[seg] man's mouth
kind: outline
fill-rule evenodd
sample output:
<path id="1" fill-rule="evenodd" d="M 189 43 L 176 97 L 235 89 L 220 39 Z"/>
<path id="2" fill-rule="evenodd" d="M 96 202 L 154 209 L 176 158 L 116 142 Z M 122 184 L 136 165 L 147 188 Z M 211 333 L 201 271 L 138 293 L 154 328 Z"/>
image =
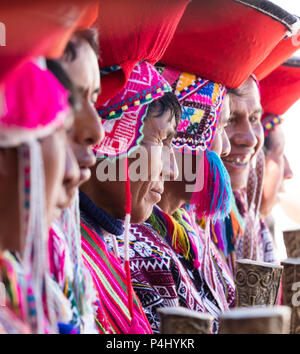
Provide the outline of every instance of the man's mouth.
<path id="1" fill-rule="evenodd" d="M 161 195 L 163 194 L 163 188 L 153 188 L 155 189 L 151 189 L 150 191 L 152 195 L 156 201 L 157 204 L 161 199 Z"/>
<path id="2" fill-rule="evenodd" d="M 84 183 L 90 179 L 91 175 L 91 171 L 89 167 L 80 167 L 80 186 L 83 182 Z"/>
<path id="3" fill-rule="evenodd" d="M 91 172 L 90 169 L 96 162 L 96 158 L 92 155 L 86 155 L 85 157 L 78 160 L 79 161 L 80 171 L 80 184 L 81 184 L 89 180 L 91 176 Z"/>
<path id="4" fill-rule="evenodd" d="M 251 155 L 235 155 L 233 156 L 229 156 L 222 159 L 225 162 L 223 163 L 229 164 L 235 167 L 242 168 L 247 167 L 251 159 Z"/>

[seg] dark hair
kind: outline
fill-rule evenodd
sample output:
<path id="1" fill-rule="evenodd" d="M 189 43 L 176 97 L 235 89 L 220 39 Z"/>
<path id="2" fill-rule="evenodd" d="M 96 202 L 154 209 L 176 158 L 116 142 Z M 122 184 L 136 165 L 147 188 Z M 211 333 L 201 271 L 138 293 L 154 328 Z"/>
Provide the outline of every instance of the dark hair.
<path id="1" fill-rule="evenodd" d="M 167 92 L 161 98 L 156 101 L 153 102 L 149 105 L 148 110 L 147 116 L 148 116 L 155 112 L 155 117 L 159 117 L 169 110 L 171 111 L 171 115 L 175 117 L 176 125 L 178 125 L 182 112 L 181 106 L 175 94 L 171 92 Z"/>
<path id="2" fill-rule="evenodd" d="M 269 151 L 271 150 L 273 144 L 272 143 L 272 139 L 269 133 L 268 136 L 265 137 L 264 146 L 264 150 Z"/>
<path id="3" fill-rule="evenodd" d="M 266 155 L 267 155 L 270 150 L 272 150 L 273 146 L 274 146 L 274 142 L 272 136 L 272 131 L 270 131 L 268 135 L 264 138 L 264 143 L 263 150 Z"/>
<path id="4" fill-rule="evenodd" d="M 67 45 L 64 51 L 63 58 L 64 59 L 68 61 L 74 61 L 77 57 L 78 48 L 80 47 L 82 41 L 86 41 L 91 47 L 95 53 L 98 59 L 99 59 L 99 52 L 100 50 L 98 38 L 98 33 L 97 29 L 93 28 L 88 28 L 88 29 L 77 31 L 75 32 L 67 44 Z"/>
<path id="5" fill-rule="evenodd" d="M 68 101 L 72 108 L 75 108 L 77 101 L 77 92 L 69 77 L 58 60 L 47 59 L 46 62 L 48 70 L 52 72 L 54 76 L 55 76 L 65 89 L 69 91 L 70 93 Z"/>
<path id="6" fill-rule="evenodd" d="M 250 75 L 249 77 L 239 88 L 235 89 L 227 88 L 227 93 L 230 94 L 240 97 L 244 97 L 248 95 L 249 91 L 249 85 L 252 80 L 255 82 L 253 78 Z"/>

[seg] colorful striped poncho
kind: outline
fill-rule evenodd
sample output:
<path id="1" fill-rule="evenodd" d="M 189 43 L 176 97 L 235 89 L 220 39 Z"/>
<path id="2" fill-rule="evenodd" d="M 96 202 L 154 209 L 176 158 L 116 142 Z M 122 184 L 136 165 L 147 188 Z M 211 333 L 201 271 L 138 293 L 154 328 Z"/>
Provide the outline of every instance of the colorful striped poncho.
<path id="1" fill-rule="evenodd" d="M 81 251 L 81 239 L 79 209 L 79 196 L 77 195 L 71 206 L 63 211 L 62 215 L 53 223 L 49 233 L 49 238 L 48 243 L 50 272 L 52 279 L 52 287 L 55 291 L 56 300 L 56 316 L 59 323 L 59 329 L 61 333 L 79 333 L 90 334 L 97 333 L 94 317 L 93 303 L 95 298 L 95 294 L 90 275 L 87 270 L 83 267 L 83 261 Z"/>
<path id="2" fill-rule="evenodd" d="M 122 222 L 113 218 L 104 211 L 94 205 L 90 199 L 85 194 L 81 193 L 80 197 L 81 219 L 82 250 L 83 254 L 84 264 L 91 274 L 97 295 L 97 300 L 95 304 L 96 310 L 95 318 L 99 333 L 103 333 L 124 334 L 131 333 L 131 318 L 128 306 L 128 302 L 125 272 L 119 259 L 108 249 L 103 237 L 113 239 L 115 234 L 123 233 L 123 226 Z M 143 334 L 151 334 L 152 330 L 138 298 L 134 294 L 134 313 Z"/>
<path id="3" fill-rule="evenodd" d="M 235 250 L 240 247 L 245 225 L 244 221 L 238 210 L 236 203 L 235 198 L 232 198 L 232 209 L 229 215 L 223 220 L 218 220 L 210 225 L 210 236 L 216 250 L 221 257 L 226 263 L 232 275 L 234 274 L 235 262 L 237 254 L 236 254 Z M 204 219 L 200 220 L 196 220 L 196 221 L 200 228 L 205 229 L 205 220 Z"/>
<path id="4" fill-rule="evenodd" d="M 193 208 L 189 208 L 185 204 L 185 208 L 179 208 L 171 217 L 157 207 L 155 207 L 149 221 L 161 235 L 172 247 L 185 267 L 187 269 L 196 288 L 200 291 L 204 283 L 209 290 L 211 296 L 218 305 L 221 311 L 225 311 L 234 306 L 234 283 L 232 275 L 225 262 L 212 242 L 207 242 L 204 232 L 199 225 L 195 223 L 196 217 Z"/>
<path id="5" fill-rule="evenodd" d="M 154 333 L 159 333 L 160 329 L 160 317 L 157 310 L 160 308 L 170 306 L 172 307 L 181 306 L 197 312 L 209 312 L 215 318 L 219 315 L 220 310 L 211 295 L 203 280 L 199 278 L 199 289 L 196 289 L 191 278 L 191 274 L 183 265 L 172 248 L 148 222 L 140 224 L 131 224 L 129 232 L 129 243 L 130 265 L 132 281 L 133 287 L 141 302 Z M 122 234 L 116 237 L 118 244 L 118 251 L 121 257 L 124 258 L 124 235 Z M 109 248 L 113 249 L 114 245 L 111 242 Z M 216 326 L 214 326 L 214 331 L 216 330 Z"/>
<path id="6" fill-rule="evenodd" d="M 14 255 L 7 251 L 1 252 L 0 250 L 0 334 L 27 334 L 32 333 L 28 314 L 25 305 L 26 297 L 24 293 L 24 278 L 22 272 L 22 267 L 21 265 Z"/>
<path id="7" fill-rule="evenodd" d="M 211 231 L 213 226 L 212 222 L 208 225 L 209 227 L 206 233 L 197 222 L 196 214 L 192 208 L 186 205 L 183 208 L 178 210 L 174 217 L 181 225 L 188 229 L 188 236 L 190 240 L 194 239 L 198 239 L 198 242 L 193 242 L 198 249 L 198 253 L 202 252 L 202 255 L 198 255 L 198 260 L 194 261 L 192 265 L 190 260 L 190 266 L 197 269 L 203 274 L 203 276 L 222 311 L 227 311 L 229 308 L 234 307 L 235 301 L 235 289 L 233 276 L 226 262 L 222 257 L 220 253 L 210 238 Z"/>

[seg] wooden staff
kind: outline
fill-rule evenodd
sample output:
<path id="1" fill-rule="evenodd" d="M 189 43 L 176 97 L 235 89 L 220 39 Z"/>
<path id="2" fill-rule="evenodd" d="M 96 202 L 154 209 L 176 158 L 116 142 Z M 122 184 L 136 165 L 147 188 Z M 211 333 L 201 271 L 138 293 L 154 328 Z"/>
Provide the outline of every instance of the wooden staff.
<path id="1" fill-rule="evenodd" d="M 254 307 L 242 308 L 236 308 L 224 313 L 220 316 L 220 324 L 219 333 L 222 334 L 288 334 L 290 325 L 291 309 L 286 306 L 262 306 L 252 306 Z"/>
<path id="2" fill-rule="evenodd" d="M 283 269 L 282 266 L 263 262 L 259 262 L 247 259 L 241 259 L 236 261 L 235 283 L 236 287 L 236 307 L 245 307 L 259 305 L 275 305 Z"/>
<path id="3" fill-rule="evenodd" d="M 212 333 L 212 326 L 213 318 L 211 315 L 194 311 L 181 307 L 166 307 L 158 310 L 160 315 L 161 320 L 160 331 L 161 334 L 208 334 Z"/>
<path id="4" fill-rule="evenodd" d="M 283 232 L 284 238 L 284 242 L 286 247 L 287 257 L 290 258 L 300 258 L 300 229 L 298 230 L 285 231 Z"/>
<path id="5" fill-rule="evenodd" d="M 294 333 L 300 334 L 300 258 L 293 259 L 292 258 L 282 261 L 281 263 L 284 267 L 282 279 L 283 304 L 289 306 L 292 312 L 291 317 L 291 324 L 290 333 L 296 334 Z"/>

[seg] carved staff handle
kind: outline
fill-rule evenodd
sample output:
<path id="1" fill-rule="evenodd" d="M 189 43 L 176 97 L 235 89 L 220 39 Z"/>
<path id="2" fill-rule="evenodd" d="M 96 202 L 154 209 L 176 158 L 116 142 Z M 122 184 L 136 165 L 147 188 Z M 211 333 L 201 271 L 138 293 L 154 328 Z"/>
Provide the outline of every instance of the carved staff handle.
<path id="1" fill-rule="evenodd" d="M 236 287 L 236 307 L 245 307 L 259 305 L 275 305 L 283 269 L 282 266 L 263 262 L 259 262 L 247 259 L 241 259 L 236 261 L 235 283 Z"/>
<path id="2" fill-rule="evenodd" d="M 159 309 L 159 313 L 161 318 L 161 324 L 160 333 L 163 334 L 208 334 L 212 333 L 212 329 L 213 317 L 205 313 L 201 313 L 194 311 L 181 307 L 167 307 Z"/>
<path id="3" fill-rule="evenodd" d="M 252 306 L 254 307 L 242 308 L 236 308 L 226 312 L 221 315 L 219 333 L 224 334 L 288 334 L 289 332 L 291 313 L 291 309 L 286 306 Z"/>

